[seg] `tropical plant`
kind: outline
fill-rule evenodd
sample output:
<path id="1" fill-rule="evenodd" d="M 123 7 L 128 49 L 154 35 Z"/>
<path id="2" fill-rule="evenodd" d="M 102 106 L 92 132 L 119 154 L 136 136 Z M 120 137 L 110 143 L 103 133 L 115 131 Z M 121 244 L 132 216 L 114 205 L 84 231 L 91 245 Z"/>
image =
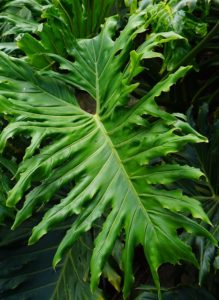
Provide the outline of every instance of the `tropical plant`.
<path id="1" fill-rule="evenodd" d="M 32 55 L 37 53 L 37 51 L 41 53 L 46 52 L 57 53 L 64 56 L 67 54 L 68 47 L 72 47 L 73 38 L 79 38 L 88 37 L 97 33 L 106 16 L 110 13 L 115 5 L 116 0 L 104 0 L 99 1 L 91 0 L 82 0 L 70 1 L 62 0 L 58 1 L 46 0 L 41 1 L 37 0 L 14 0 L 12 1 L 7 1 L 3 6 L 0 18 L 4 21 L 1 27 L 2 33 L 3 43 L 0 44 L 0 48 L 6 52 L 10 52 L 17 49 L 16 41 L 19 41 L 19 49 L 24 49 L 26 54 Z M 42 42 L 37 42 L 39 38 Z M 31 48 L 29 47 L 29 43 L 31 44 Z M 44 63 L 48 64 L 48 60 Z M 4 41 L 10 41 L 7 43 Z"/>
<path id="2" fill-rule="evenodd" d="M 210 5 L 209 1 L 200 1 L 196 0 L 188 1 L 181 0 L 157 1 L 150 1 L 126 0 L 126 5 L 130 7 L 131 11 L 135 11 L 139 9 L 147 9 L 148 17 L 152 17 L 151 24 L 151 28 L 152 32 L 173 31 L 184 37 L 184 39 L 172 41 L 164 46 L 164 60 L 161 72 L 168 71 L 173 71 L 186 62 L 185 60 L 195 45 L 199 43 L 207 33 L 207 16 L 209 15 Z M 190 59 L 189 63 L 195 63 Z"/>
<path id="3" fill-rule="evenodd" d="M 127 298 L 134 280 L 132 262 L 136 246 L 141 245 L 157 289 L 159 298 L 161 298 L 158 270 L 161 265 L 168 262 L 174 264 L 182 260 L 198 265 L 197 261 L 191 247 L 182 239 L 180 233 L 182 229 L 195 236 L 203 236 L 209 239 L 209 243 L 215 244 L 217 240 L 202 226 L 191 219 L 196 218 L 211 224 L 199 201 L 183 193 L 183 189 L 173 188 L 173 184 L 183 179 L 198 181 L 204 175 L 201 171 L 188 165 L 176 163 L 174 154 L 180 151 L 189 143 L 207 142 L 206 138 L 194 130 L 188 123 L 183 115 L 171 114 L 156 104 L 155 99 L 167 91 L 192 68 L 181 67 L 161 80 L 142 96 L 136 93 L 139 75 L 146 71 L 142 66 L 147 59 L 165 58 L 165 52 L 161 53 L 162 46 L 183 38 L 172 31 L 151 33 L 145 37 L 145 32 L 152 23 L 153 17 L 148 18 L 148 8 L 131 13 L 124 28 L 118 17 L 114 16 L 107 19 L 99 34 L 96 34 L 103 19 L 98 19 L 93 10 L 83 10 L 86 22 L 81 22 L 82 15 L 77 14 L 79 27 L 73 26 L 66 22 L 67 12 L 73 12 L 73 19 L 76 23 L 75 11 L 81 12 L 90 1 L 84 1 L 77 10 L 73 3 L 70 10 L 68 1 L 58 2 L 48 4 L 43 15 L 46 20 L 40 31 L 25 33 L 19 38 L 18 47 L 24 52 L 20 57 L 16 58 L 0 52 L 0 111 L 3 122 L 3 129 L 0 138 L 0 148 L 3 156 L 17 162 L 19 166 L 14 177 L 15 183 L 8 193 L 7 204 L 13 212 L 17 211 L 13 226 L 13 230 L 31 216 L 30 226 L 19 240 L 22 245 L 21 249 L 14 251 L 14 260 L 3 259 L 4 270 L 9 265 L 6 274 L 0 275 L 4 284 L 10 282 L 2 289 L 2 297 L 36 297 L 26 291 L 23 285 L 27 277 L 21 278 L 18 273 L 27 266 L 27 276 L 36 258 L 31 249 L 36 249 L 38 261 L 44 261 L 40 253 L 42 249 L 55 240 L 59 244 L 53 262 L 55 268 L 65 254 L 65 261 L 58 281 L 53 279 L 53 297 L 50 290 L 47 295 L 53 299 L 70 299 L 79 288 L 78 299 L 91 299 L 91 292 L 88 288 L 89 280 L 96 300 L 103 294 L 97 287 L 102 273 L 119 290 L 120 272 L 124 272 L 123 295 Z M 52 231 L 48 239 L 44 238 L 39 246 L 31 246 L 25 250 L 27 254 L 23 256 L 23 241 L 30 232 L 30 227 L 34 227 L 28 244 L 33 245 L 48 232 Z M 3 250 L 2 255 L 18 241 L 13 235 L 11 240 L 2 241 Z M 64 221 L 68 229 L 66 235 L 60 234 L 57 240 L 53 236 Z M 73 252 L 80 253 L 81 243 L 87 244 L 83 253 L 87 258 L 81 267 L 81 255 L 78 259 Z M 17 155 L 9 151 L 19 140 L 22 141 L 22 151 Z M 75 275 L 79 278 L 79 286 L 70 286 L 65 282 L 66 278 L 74 282 Z M 69 273 L 71 266 L 80 268 L 79 275 L 75 272 Z M 115 248 L 119 242 L 122 255 L 116 254 Z M 86 273 L 90 258 L 91 279 Z M 14 282 L 10 279 L 17 267 L 17 271 Z M 91 15 L 96 25 L 89 26 Z M 18 255 L 21 255 L 20 265 L 16 264 Z M 140 43 L 135 39 L 143 37 L 143 41 Z M 58 29 L 62 23 L 62 35 Z M 67 289 L 62 289 L 63 284 L 67 284 Z M 69 9 L 63 9 L 64 2 Z M 57 39 L 59 43 L 51 44 Z M 93 250 L 87 251 L 87 246 Z M 52 269 L 48 266 L 46 272 Z"/>

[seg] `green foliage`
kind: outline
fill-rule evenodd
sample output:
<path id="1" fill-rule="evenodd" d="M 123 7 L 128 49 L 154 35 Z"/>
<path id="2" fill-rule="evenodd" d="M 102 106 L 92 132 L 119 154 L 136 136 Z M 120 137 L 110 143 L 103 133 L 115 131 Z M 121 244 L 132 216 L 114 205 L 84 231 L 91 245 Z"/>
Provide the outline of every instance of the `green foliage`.
<path id="1" fill-rule="evenodd" d="M 0 49 L 6 52 L 10 52 L 17 49 L 15 41 L 19 44 L 19 49 L 22 49 L 32 60 L 32 55 L 39 53 L 56 53 L 66 57 L 69 48 L 73 46 L 74 40 L 76 38 L 88 37 L 97 33 L 106 16 L 108 16 L 115 4 L 115 0 L 79 0 L 71 1 L 61 0 L 57 1 L 45 0 L 12 0 L 4 5 L 0 16 L 0 20 L 4 20 L 2 26 L 2 31 L 3 43 L 0 44 Z M 49 62 L 38 55 L 36 60 L 40 59 L 39 66 L 46 67 Z"/>
<path id="2" fill-rule="evenodd" d="M 211 295 L 204 289 L 202 289 L 194 287 L 186 287 L 182 286 L 172 289 L 168 289 L 164 290 L 162 294 L 163 298 L 161 299 L 166 300 L 175 300 L 194 299 L 211 300 L 215 300 L 215 298 Z M 152 289 L 145 287 L 140 288 L 145 291 L 138 296 L 135 300 L 157 300 L 157 296 L 154 290 L 153 292 Z"/>
<path id="3" fill-rule="evenodd" d="M 41 12 L 45 9 L 45 5 L 48 4 L 48 1 L 39 1 L 33 0 L 29 1 L 25 0 L 14 0 L 12 1 L 4 0 L 0 8 L 0 13 L 1 11 L 0 18 L 0 30 L 1 38 L 0 49 L 5 51 L 7 53 L 16 53 L 18 50 L 16 43 L 16 39 L 19 33 L 26 32 L 36 32 L 39 24 L 38 23 L 41 18 Z"/>
<path id="4" fill-rule="evenodd" d="M 183 77 L 190 68 L 182 67 L 153 87 L 145 96 L 130 103 L 130 96 L 138 84 L 132 84 L 132 79 L 144 70 L 140 65 L 141 60 L 158 56 L 157 52 L 153 51 L 153 47 L 180 37 L 173 32 L 153 34 L 138 48 L 130 52 L 133 39 L 145 30 L 145 11 L 131 15 L 126 26 L 116 39 L 117 17 L 112 17 L 107 20 L 99 35 L 90 39 L 75 40 L 75 47 L 70 51 L 71 59 L 66 59 L 56 54 L 49 55 L 59 64 L 59 71 L 37 72 L 25 61 L 13 58 L 1 53 L 0 58 L 1 97 L 0 110 L 9 123 L 1 133 L 0 146 L 2 152 L 8 140 L 18 135 L 29 136 L 31 140 L 16 174 L 17 182 L 8 194 L 7 205 L 13 207 L 19 202 L 23 201 L 23 207 L 18 210 L 13 227 L 17 227 L 36 210 L 49 202 L 54 204 L 46 212 L 41 222 L 34 228 L 28 244 L 33 244 L 55 226 L 73 215 L 77 217 L 61 242 L 55 255 L 54 266 L 59 262 L 66 251 L 72 247 L 81 234 L 90 230 L 95 220 L 104 215 L 106 219 L 96 239 L 91 260 L 91 289 L 97 288 L 102 270 L 121 232 L 125 232 L 125 245 L 123 251 L 124 295 L 126 298 L 133 282 L 132 262 L 135 245 L 142 245 L 156 285 L 159 290 L 159 281 L 157 271 L 160 265 L 166 262 L 175 263 L 182 259 L 197 265 L 197 261 L 190 247 L 183 242 L 177 234 L 177 229 L 183 228 L 190 233 L 207 237 L 214 241 L 210 234 L 202 227 L 183 214 L 185 212 L 204 221 L 209 222 L 198 201 L 183 195 L 180 190 L 164 190 L 164 186 L 183 178 L 198 180 L 203 173 L 192 167 L 166 163 L 164 158 L 180 150 L 186 144 L 206 141 L 206 139 L 195 131 L 181 118 L 168 113 L 158 107 L 154 99 L 163 92 L 168 91 L 178 79 Z M 85 92 L 96 102 L 95 114 L 90 114 L 80 107 L 74 92 L 75 88 Z M 67 185 L 69 189 L 66 195 L 60 198 L 60 203 L 54 203 L 53 198 L 55 194 Z"/>
<path id="5" fill-rule="evenodd" d="M 207 103 L 199 109 L 197 121 L 195 125 L 206 137 L 208 135 L 209 143 L 205 145 L 199 145 L 194 148 L 186 150 L 185 156 L 188 160 L 193 161 L 193 165 L 202 168 L 208 181 L 190 187 L 190 193 L 195 197 L 199 197 L 205 210 L 212 222 L 214 226 L 208 229 L 219 242 L 219 209 L 218 202 L 219 196 L 218 159 L 217 159 L 219 148 L 219 123 L 217 121 L 212 124 L 205 124 L 209 114 Z M 215 269 L 217 269 L 217 248 L 206 241 L 200 237 L 195 240 L 199 248 L 200 258 L 200 263 L 199 282 L 203 284 L 207 275 L 214 263 Z"/>
<path id="6" fill-rule="evenodd" d="M 12 209 L 7 208 L 6 205 L 7 194 L 11 187 L 11 183 L 10 181 L 11 177 L 16 174 L 15 173 L 17 168 L 16 164 L 12 161 L 10 161 L 5 158 L 1 156 L 0 157 L 0 224 L 4 224 L 5 219 L 14 217 L 14 213 Z"/>
<path id="7" fill-rule="evenodd" d="M 207 43 L 216 32 L 217 24 L 204 39 L 199 42 L 207 33 L 206 17 L 209 10 L 209 3 L 197 1 L 125 1 L 126 6 L 131 6 L 130 16 L 123 10 L 123 17 L 115 16 L 104 19 L 119 7 L 120 1 L 67 1 L 12 0 L 3 2 L 0 15 L 2 40 L 0 49 L 17 59 L 0 52 L 0 111 L 3 130 L 0 137 L 0 178 L 0 221 L 5 224 L 9 218 L 14 219 L 13 229 L 19 228 L 1 241 L 2 272 L 0 272 L 0 294 L 8 299 L 27 298 L 36 299 L 43 297 L 54 299 L 103 299 L 107 280 L 120 292 L 121 278 L 123 283 L 123 294 L 126 299 L 134 282 L 135 270 L 132 265 L 135 248 L 141 246 L 147 261 L 153 279 L 161 297 L 158 269 L 164 263 L 178 264 L 182 260 L 199 266 L 190 244 L 192 239 L 197 240 L 200 251 L 200 282 L 204 279 L 215 257 L 214 264 L 218 269 L 218 258 L 216 254 L 216 240 L 218 240 L 217 175 L 213 170 L 211 160 L 216 155 L 218 130 L 211 134 L 197 127 L 202 134 L 209 137 L 210 147 L 205 143 L 196 147 L 201 165 L 194 161 L 194 150 L 188 160 L 178 154 L 187 144 L 207 142 L 206 138 L 197 132 L 188 124 L 184 115 L 167 113 L 167 107 L 159 107 L 154 100 L 164 98 L 177 82 L 189 73 L 188 78 L 195 75 L 189 72 L 191 67 L 178 67 L 185 62 L 193 63 L 198 52 L 205 44 L 209 71 L 217 65 L 217 55 L 212 59 L 214 43 Z M 196 297 L 212 298 L 205 291 L 189 288 L 179 288 L 163 292 L 164 299 Z M 201 92 L 191 89 L 196 100 L 204 92 L 206 99 L 217 78 L 217 74 L 202 87 L 203 81 L 198 80 L 196 85 L 201 85 Z M 144 292 L 140 297 L 155 299 L 154 293 Z M 56 268 L 56 274 L 52 269 L 50 257 L 55 254 L 53 264 Z M 201 123 L 206 124 L 206 114 L 200 114 Z M 30 235 L 29 247 L 24 246 L 25 238 Z M 216 91 L 209 102 L 213 103 L 218 95 Z M 103 293 L 98 287 L 100 276 Z M 8 234 L 6 229 L 2 229 L 2 235 Z M 165 70 L 169 70 L 169 75 L 163 75 Z M 145 82 L 151 76 L 153 82 Z M 34 217 L 40 212 L 41 219 Z M 182 97 L 179 93 L 177 105 Z M 169 104 L 170 112 L 175 109 Z M 6 253 L 10 253 L 10 258 L 6 258 Z M 91 293 L 89 283 L 95 293 Z M 90 263 L 91 279 L 89 274 Z"/>
<path id="8" fill-rule="evenodd" d="M 1 260 L 0 283 L 0 295 L 1 299 L 15 300 L 16 299 L 57 299 L 95 299 L 103 299 L 100 289 L 94 294 L 91 293 L 89 285 L 89 267 L 92 245 L 92 239 L 91 234 L 87 234 L 73 245 L 74 246 L 67 254 L 63 260 L 63 264 L 54 271 L 52 267 L 52 259 L 57 243 L 59 243 L 65 229 L 68 228 L 68 225 L 56 228 L 55 231 L 51 232 L 46 238 L 41 240 L 37 245 L 26 247 L 26 239 L 30 231 L 36 220 L 29 222 L 24 226 L 13 232 L 5 228 L 1 228 L 0 255 Z"/>
<path id="9" fill-rule="evenodd" d="M 173 41 L 165 45 L 164 50 L 164 54 L 165 58 L 162 69 L 162 72 L 166 71 L 172 71 L 184 64 L 185 58 L 193 48 L 207 33 L 207 17 L 210 7 L 209 1 L 199 1 L 195 0 L 191 1 L 178 0 L 158 1 L 148 0 L 150 1 L 127 0 L 125 5 L 129 6 L 132 12 L 138 9 L 146 9 L 147 13 L 147 19 L 151 19 L 151 30 L 155 33 L 163 31 L 173 31 L 184 37 L 185 39 Z M 193 64 L 193 61 L 189 62 Z"/>

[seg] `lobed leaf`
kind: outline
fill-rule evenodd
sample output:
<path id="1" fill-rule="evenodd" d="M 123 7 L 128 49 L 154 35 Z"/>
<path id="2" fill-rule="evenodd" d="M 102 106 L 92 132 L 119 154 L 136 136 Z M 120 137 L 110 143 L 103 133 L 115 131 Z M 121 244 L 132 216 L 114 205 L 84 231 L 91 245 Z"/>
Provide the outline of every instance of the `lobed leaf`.
<path id="1" fill-rule="evenodd" d="M 60 261 L 64 254 L 83 233 L 91 229 L 95 220 L 101 217 L 106 211 L 110 211 L 96 240 L 91 261 L 91 285 L 94 290 L 98 285 L 100 275 L 120 233 L 125 232 L 125 245 L 123 250 L 124 296 L 127 297 L 133 280 L 132 262 L 135 246 L 142 245 L 156 285 L 159 290 L 159 280 L 157 272 L 161 264 L 168 262 L 175 264 L 182 259 L 198 265 L 191 248 L 177 235 L 177 229 L 182 228 L 194 235 L 202 235 L 215 242 L 209 232 L 188 217 L 184 213 L 209 223 L 208 218 L 197 200 L 188 197 L 178 190 L 165 190 L 166 185 L 183 178 L 197 180 L 202 176 L 201 172 L 190 167 L 165 162 L 165 157 L 182 149 L 186 144 L 207 141 L 181 118 L 164 111 L 155 103 L 155 98 L 170 88 L 177 80 L 185 75 L 189 68 L 184 66 L 160 82 L 143 97 L 130 106 L 129 102 L 131 94 L 137 85 L 133 83 L 133 78 L 142 71 L 141 60 L 150 57 L 147 53 L 149 45 L 154 42 L 153 37 L 144 49 L 139 48 L 130 54 L 133 40 L 138 33 L 144 32 L 145 12 L 139 12 L 131 16 L 125 28 L 116 39 L 117 17 L 112 17 L 107 20 L 99 35 L 91 39 L 80 39 L 71 53 L 75 61 L 70 61 L 56 55 L 51 55 L 59 64 L 64 73 L 51 71 L 38 73 L 28 66 L 26 62 L 19 59 L 13 59 L 2 53 L 0 55 L 0 88 L 1 94 L 0 111 L 9 121 L 9 125 L 5 127 L 0 138 L 0 149 L 3 151 L 8 139 L 19 134 L 30 137 L 31 141 L 17 172 L 17 183 L 9 193 L 7 202 L 8 206 L 14 206 L 24 199 L 23 207 L 19 209 L 13 226 L 15 228 L 34 213 L 34 211 L 48 202 L 52 202 L 52 207 L 48 209 L 40 223 L 34 227 L 28 244 L 33 244 L 59 223 L 74 215 L 76 219 L 60 244 L 54 258 L 54 267 Z M 80 108 L 74 93 L 75 88 L 84 91 L 96 101 L 96 113 L 93 115 Z M 54 195 L 65 186 L 69 187 L 68 193 L 61 198 L 59 203 L 54 202 Z M 162 37 L 161 43 L 170 38 L 171 33 Z"/>

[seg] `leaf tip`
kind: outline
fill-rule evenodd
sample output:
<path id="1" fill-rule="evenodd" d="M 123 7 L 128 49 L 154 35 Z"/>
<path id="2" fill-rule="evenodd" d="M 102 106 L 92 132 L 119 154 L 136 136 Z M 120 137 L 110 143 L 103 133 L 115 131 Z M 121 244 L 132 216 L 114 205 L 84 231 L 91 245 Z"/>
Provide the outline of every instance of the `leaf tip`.
<path id="1" fill-rule="evenodd" d="M 8 198 L 8 200 L 6 202 L 6 206 L 10 208 L 13 208 L 14 206 L 14 202 L 10 200 L 12 199 Z"/>
<path id="2" fill-rule="evenodd" d="M 17 219 L 17 217 L 16 217 L 13 224 L 12 223 L 11 230 L 15 230 L 20 224 L 20 223 Z"/>
<path id="3" fill-rule="evenodd" d="M 61 259 L 60 255 L 56 254 L 55 255 L 53 259 L 52 265 L 54 270 L 56 270 L 56 267 L 61 260 Z"/>
<path id="4" fill-rule="evenodd" d="M 11 230 L 14 231 L 17 227 L 14 223 L 11 227 Z"/>

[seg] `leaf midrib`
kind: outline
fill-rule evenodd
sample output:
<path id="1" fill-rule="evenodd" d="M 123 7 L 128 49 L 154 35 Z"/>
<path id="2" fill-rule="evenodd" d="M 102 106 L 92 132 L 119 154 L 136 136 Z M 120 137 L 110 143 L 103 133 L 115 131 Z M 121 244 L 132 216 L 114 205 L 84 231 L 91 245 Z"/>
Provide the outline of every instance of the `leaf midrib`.
<path id="1" fill-rule="evenodd" d="M 151 221 L 150 217 L 142 203 L 140 198 L 124 166 L 121 159 L 112 142 L 103 124 L 100 120 L 98 115 L 96 113 L 93 117 L 98 127 L 105 137 L 110 147 L 115 158 L 116 159 L 129 186 L 129 188 L 135 196 L 136 200 L 137 199 L 139 206 L 143 212 L 146 217 L 148 222 L 153 226 L 153 222 Z"/>

